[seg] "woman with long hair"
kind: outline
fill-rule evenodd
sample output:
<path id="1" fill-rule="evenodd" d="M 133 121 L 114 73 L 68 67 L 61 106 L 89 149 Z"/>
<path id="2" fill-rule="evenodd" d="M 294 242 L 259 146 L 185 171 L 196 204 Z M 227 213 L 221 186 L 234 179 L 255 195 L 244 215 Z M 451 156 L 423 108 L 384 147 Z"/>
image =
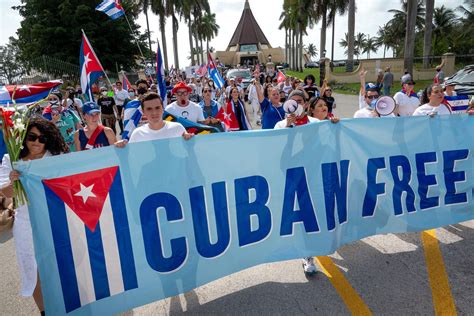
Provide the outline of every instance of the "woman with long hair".
<path id="1" fill-rule="evenodd" d="M 427 87 L 423 92 L 421 99 L 421 103 L 422 105 L 415 109 L 412 116 L 429 115 L 442 115 L 451 114 L 452 112 L 448 105 L 443 103 L 444 97 L 444 91 L 440 84 L 434 83 Z"/>
<path id="2" fill-rule="evenodd" d="M 44 309 L 43 300 L 34 252 L 32 233 L 27 204 L 18 207 L 15 211 L 15 218 L 13 228 L 13 233 L 21 280 L 21 295 L 26 297 L 33 296 L 36 304 L 41 313 L 44 314 Z M 24 161 L 39 159 L 45 157 L 69 152 L 69 148 L 61 135 L 60 131 L 53 122 L 40 118 L 35 118 L 30 121 L 19 157 Z M 8 197 L 13 197 L 13 182 L 19 179 L 20 173 L 12 169 L 9 154 L 4 155 L 0 169 L 0 183 L 2 193 Z"/>
<path id="3" fill-rule="evenodd" d="M 252 128 L 249 122 L 243 101 L 241 100 L 239 91 L 236 87 L 232 87 L 230 91 L 229 96 L 227 100 L 227 104 L 221 107 L 216 117 L 218 119 L 222 121 L 226 127 L 227 131 L 251 130 Z"/>

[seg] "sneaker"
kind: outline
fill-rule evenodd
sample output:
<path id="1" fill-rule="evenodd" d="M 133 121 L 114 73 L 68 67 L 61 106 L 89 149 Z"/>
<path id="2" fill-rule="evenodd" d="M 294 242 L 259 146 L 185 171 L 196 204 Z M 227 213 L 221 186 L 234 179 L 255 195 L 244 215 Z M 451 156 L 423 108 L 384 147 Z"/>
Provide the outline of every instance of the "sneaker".
<path id="1" fill-rule="evenodd" d="M 316 266 L 315 266 L 313 257 L 305 257 L 307 258 L 303 258 L 303 263 L 302 263 L 305 275 L 312 275 L 316 274 L 317 271 Z"/>

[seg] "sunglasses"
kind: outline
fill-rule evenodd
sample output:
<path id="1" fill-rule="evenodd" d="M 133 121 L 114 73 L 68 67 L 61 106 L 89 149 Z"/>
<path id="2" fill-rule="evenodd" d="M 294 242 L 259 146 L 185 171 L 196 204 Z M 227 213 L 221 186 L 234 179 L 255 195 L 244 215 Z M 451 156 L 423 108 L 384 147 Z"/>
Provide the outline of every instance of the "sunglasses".
<path id="1" fill-rule="evenodd" d="M 34 142 L 37 140 L 41 143 L 44 144 L 47 142 L 47 137 L 43 135 L 39 135 L 32 133 L 28 133 L 26 137 L 27 141 Z"/>
<path id="2" fill-rule="evenodd" d="M 211 90 L 203 90 L 203 93 L 207 93 L 212 91 Z"/>
<path id="3" fill-rule="evenodd" d="M 370 95 L 372 96 L 367 96 L 367 98 L 371 100 L 378 99 L 379 97 L 379 95 Z"/>

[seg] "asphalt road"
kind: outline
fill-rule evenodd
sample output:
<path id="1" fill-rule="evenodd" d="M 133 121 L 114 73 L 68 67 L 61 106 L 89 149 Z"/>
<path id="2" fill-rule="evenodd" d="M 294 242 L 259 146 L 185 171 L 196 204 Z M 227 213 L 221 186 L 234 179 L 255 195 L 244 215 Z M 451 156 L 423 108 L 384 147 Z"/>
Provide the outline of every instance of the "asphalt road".
<path id="1" fill-rule="evenodd" d="M 204 315 L 268 315 L 272 314 L 283 315 L 347 315 L 351 314 L 418 315 L 447 314 L 474 315 L 474 220 L 441 228 L 429 233 L 392 234 L 369 237 L 342 247 L 333 255 L 318 258 L 318 275 L 306 279 L 301 266 L 301 259 L 260 265 L 217 280 L 186 293 L 137 308 L 122 315 L 179 315 L 183 314 Z M 14 241 L 9 234 L 0 236 L 0 315 L 32 315 L 37 313 L 33 298 L 19 298 L 19 275 L 14 250 Z M 351 117 L 357 108 L 357 97 L 336 95 L 337 108 L 336 115 L 340 117 Z"/>

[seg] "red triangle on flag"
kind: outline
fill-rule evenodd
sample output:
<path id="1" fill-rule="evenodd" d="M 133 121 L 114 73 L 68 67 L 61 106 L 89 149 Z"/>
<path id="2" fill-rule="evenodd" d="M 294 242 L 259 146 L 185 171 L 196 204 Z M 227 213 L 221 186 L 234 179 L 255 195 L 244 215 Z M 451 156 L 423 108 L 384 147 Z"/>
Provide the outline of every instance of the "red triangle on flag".
<path id="1" fill-rule="evenodd" d="M 113 181 L 118 170 L 118 166 L 116 166 L 83 173 L 71 175 L 65 177 L 43 180 L 43 183 L 49 187 L 83 222 L 93 233 L 98 223 L 106 199 Z"/>

